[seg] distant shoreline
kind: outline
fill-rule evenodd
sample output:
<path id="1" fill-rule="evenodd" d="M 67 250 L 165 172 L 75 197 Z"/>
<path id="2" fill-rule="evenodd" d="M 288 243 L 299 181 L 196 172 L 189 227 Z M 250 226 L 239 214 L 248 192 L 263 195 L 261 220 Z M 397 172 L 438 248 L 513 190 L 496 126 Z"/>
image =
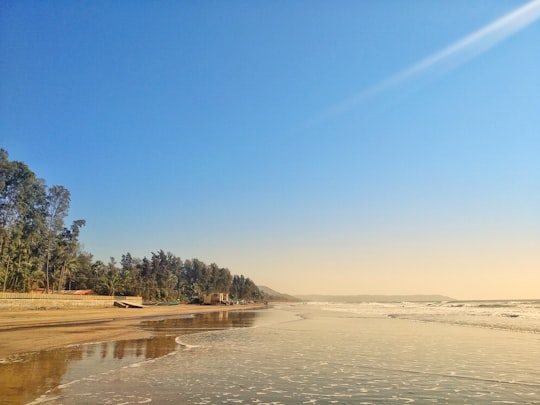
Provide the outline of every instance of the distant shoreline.
<path id="1" fill-rule="evenodd" d="M 433 302 L 456 301 L 460 301 L 450 297 L 441 295 L 368 295 L 364 294 L 354 295 L 336 295 L 314 294 L 303 294 L 294 296 L 303 301 L 333 302 L 348 303 L 377 302 L 383 303 L 386 302 L 392 303 L 401 302 Z"/>
<path id="2" fill-rule="evenodd" d="M 94 342 L 126 340 L 149 337 L 153 334 L 140 328 L 140 323 L 144 320 L 166 318 L 211 312 L 232 311 L 264 308 L 265 304 L 249 304 L 251 305 L 221 306 L 177 305 L 173 306 L 150 306 L 138 309 L 110 308 L 96 308 L 0 311 L 0 330 L 2 337 L 0 344 L 0 359 L 7 360 L 11 357 L 26 353 Z"/>

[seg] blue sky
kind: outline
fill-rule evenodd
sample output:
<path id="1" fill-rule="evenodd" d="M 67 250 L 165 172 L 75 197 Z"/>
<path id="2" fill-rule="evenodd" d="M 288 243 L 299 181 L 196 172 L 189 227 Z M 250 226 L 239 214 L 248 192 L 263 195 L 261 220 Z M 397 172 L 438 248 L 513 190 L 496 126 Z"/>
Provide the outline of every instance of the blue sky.
<path id="1" fill-rule="evenodd" d="M 50 185 L 62 184 L 72 192 L 70 219 L 84 218 L 88 222 L 81 235 L 85 249 L 104 261 L 128 252 L 139 258 L 159 249 L 221 265 L 278 290 L 290 293 L 374 294 L 444 294 L 459 298 L 537 298 L 540 284 L 540 101 L 539 2 L 509 1 L 224 1 L 141 1 L 31 2 L 3 1 L 0 7 L 0 146 L 8 150 L 11 159 L 23 161 Z"/>

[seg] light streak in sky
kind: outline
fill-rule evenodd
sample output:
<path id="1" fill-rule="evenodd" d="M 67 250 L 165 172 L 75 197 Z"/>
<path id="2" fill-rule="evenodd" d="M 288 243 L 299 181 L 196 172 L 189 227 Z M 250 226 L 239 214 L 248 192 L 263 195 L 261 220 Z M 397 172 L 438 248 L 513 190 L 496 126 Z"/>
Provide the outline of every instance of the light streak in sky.
<path id="1" fill-rule="evenodd" d="M 421 60 L 417 63 L 401 71 L 357 94 L 331 107 L 310 120 L 308 126 L 316 124 L 348 111 L 357 105 L 389 89 L 393 88 L 410 80 L 429 73 L 445 73 L 450 71 L 485 52 L 498 44 L 502 41 L 538 20 L 540 16 L 540 0 L 533 0 L 467 36 L 455 42 L 443 49 Z"/>

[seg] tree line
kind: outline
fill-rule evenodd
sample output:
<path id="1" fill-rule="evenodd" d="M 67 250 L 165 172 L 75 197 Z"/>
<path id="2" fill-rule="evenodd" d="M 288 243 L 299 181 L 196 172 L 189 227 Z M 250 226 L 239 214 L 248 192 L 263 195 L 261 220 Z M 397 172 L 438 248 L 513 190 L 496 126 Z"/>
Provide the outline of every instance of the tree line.
<path id="1" fill-rule="evenodd" d="M 8 152 L 0 148 L 0 287 L 2 291 L 26 292 L 41 289 L 48 293 L 70 290 L 92 290 L 98 294 L 142 296 L 145 301 L 185 301 L 213 292 L 228 292 L 234 300 L 253 300 L 262 298 L 262 293 L 252 280 L 242 275 L 232 275 L 230 271 L 213 263 L 209 265 L 197 259 L 183 260 L 171 253 L 161 250 L 151 253 L 150 257 L 135 258 L 129 253 L 123 254 L 119 263 L 111 257 L 108 263 L 93 259 L 93 255 L 82 250 L 79 240 L 80 233 L 85 224 L 83 219 L 73 221 L 70 225 L 64 224 L 69 210 L 71 196 L 69 190 L 60 185 L 48 186 L 23 162 L 9 160 Z"/>

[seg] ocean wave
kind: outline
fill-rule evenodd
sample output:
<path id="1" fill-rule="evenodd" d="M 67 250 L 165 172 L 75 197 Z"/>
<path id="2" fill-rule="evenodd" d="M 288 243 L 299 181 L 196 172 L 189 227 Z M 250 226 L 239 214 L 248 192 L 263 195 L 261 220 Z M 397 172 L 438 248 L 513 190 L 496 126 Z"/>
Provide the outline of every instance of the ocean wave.
<path id="1" fill-rule="evenodd" d="M 189 350 L 200 347 L 200 345 L 196 345 L 188 344 L 181 340 L 180 337 L 181 336 L 179 336 L 175 338 L 175 342 L 184 349 L 187 350 Z"/>
<path id="2" fill-rule="evenodd" d="M 490 302 L 480 301 L 475 301 L 428 303 L 413 303 L 409 302 L 395 303 L 369 303 L 353 304 L 321 303 L 313 304 L 326 311 L 342 312 L 357 317 L 362 317 L 403 319 L 427 322 L 436 322 L 448 324 L 473 326 L 496 329 L 505 329 L 514 331 L 540 333 L 540 308 L 539 301 L 513 301 L 494 301 Z"/>

